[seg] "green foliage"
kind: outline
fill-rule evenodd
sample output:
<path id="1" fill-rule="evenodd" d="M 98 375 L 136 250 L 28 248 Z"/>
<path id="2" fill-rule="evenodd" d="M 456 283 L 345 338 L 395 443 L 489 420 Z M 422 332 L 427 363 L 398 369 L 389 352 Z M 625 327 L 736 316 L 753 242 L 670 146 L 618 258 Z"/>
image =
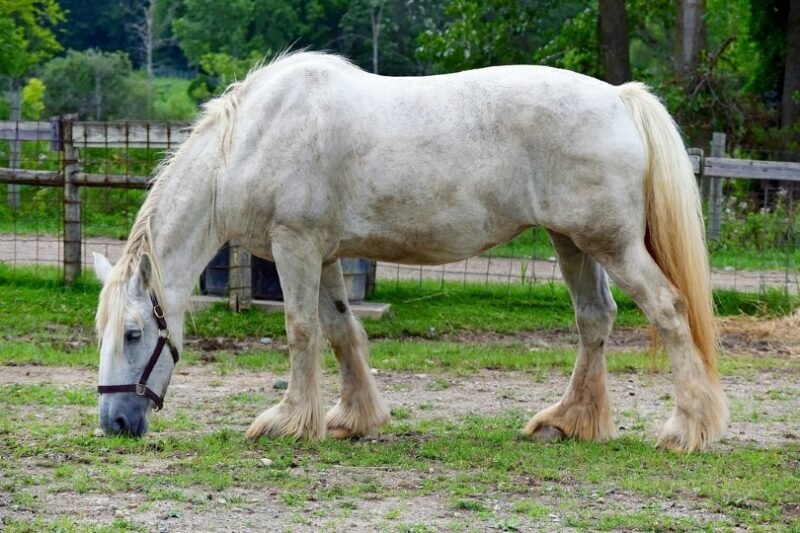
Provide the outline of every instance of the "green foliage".
<path id="1" fill-rule="evenodd" d="M 481 2 L 474 0 L 451 0 L 444 11 L 448 19 L 442 28 L 429 28 L 418 37 L 417 57 L 432 60 L 437 71 L 449 72 L 500 64 L 518 64 L 541 63 L 576 70 L 590 74 L 597 73 L 597 3 L 580 1 L 558 2 L 548 0 L 543 2 L 496 0 Z"/>
<path id="2" fill-rule="evenodd" d="M 43 100 L 45 91 L 45 85 L 39 78 L 29 78 L 27 85 L 22 89 L 21 112 L 22 119 L 35 120 L 39 120 L 42 116 L 44 109 L 44 104 Z"/>
<path id="3" fill-rule="evenodd" d="M 54 33 L 54 27 L 64 20 L 64 14 L 56 0 L 0 0 L 0 61 L 0 75 L 15 78 L 23 77 L 31 68 L 61 49 Z"/>
<path id="4" fill-rule="evenodd" d="M 287 0 L 232 0 L 228 2 L 220 2 L 213 0 L 184 0 L 185 13 L 173 22 L 173 31 L 183 52 L 192 64 L 200 65 L 205 55 L 212 53 L 220 53 L 236 59 L 248 58 L 254 53 L 263 57 L 271 50 L 279 50 L 285 48 L 305 32 L 305 28 L 293 3 Z"/>
<path id="5" fill-rule="evenodd" d="M 55 58 L 44 65 L 41 76 L 47 88 L 44 101 L 48 113 L 52 115 L 77 113 L 82 117 L 97 120 L 144 117 L 148 115 L 149 90 L 140 77 L 134 76 L 130 60 L 126 54 L 121 52 L 100 52 L 93 50 L 79 52 L 70 50 L 65 57 Z"/>
<path id="6" fill-rule="evenodd" d="M 593 1 L 586 7 L 564 22 L 557 34 L 548 42 L 537 50 L 534 55 L 534 62 L 575 71 L 596 77 L 601 77 L 598 51 L 598 4 Z"/>
<path id="7" fill-rule="evenodd" d="M 415 58 L 416 42 L 417 35 L 427 29 L 436 28 L 443 21 L 443 10 L 447 0 L 355 0 L 348 3 L 349 7 L 341 18 L 339 25 L 341 32 L 339 50 L 363 68 L 370 71 L 374 70 L 373 46 L 377 44 L 378 72 L 387 75 L 407 75 L 427 73 L 430 69 L 429 61 Z M 373 21 L 381 25 L 375 43 L 377 26 L 373 26 Z"/>
<path id="8" fill-rule="evenodd" d="M 191 120 L 195 115 L 197 111 L 197 107 L 189 93 L 189 88 L 190 82 L 186 80 L 165 78 L 155 78 L 153 84 L 153 118 L 157 120 Z"/>

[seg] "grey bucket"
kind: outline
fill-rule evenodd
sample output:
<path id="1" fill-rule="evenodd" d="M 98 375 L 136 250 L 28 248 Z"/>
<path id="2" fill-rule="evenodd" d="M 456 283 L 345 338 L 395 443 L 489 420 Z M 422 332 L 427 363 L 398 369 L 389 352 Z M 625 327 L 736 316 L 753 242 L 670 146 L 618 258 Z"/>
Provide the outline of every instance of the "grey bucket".
<path id="1" fill-rule="evenodd" d="M 344 279 L 344 283 L 347 291 L 348 297 L 351 302 L 358 302 L 371 295 L 374 289 L 376 262 L 365 259 L 341 258 L 340 261 L 342 268 Z"/>

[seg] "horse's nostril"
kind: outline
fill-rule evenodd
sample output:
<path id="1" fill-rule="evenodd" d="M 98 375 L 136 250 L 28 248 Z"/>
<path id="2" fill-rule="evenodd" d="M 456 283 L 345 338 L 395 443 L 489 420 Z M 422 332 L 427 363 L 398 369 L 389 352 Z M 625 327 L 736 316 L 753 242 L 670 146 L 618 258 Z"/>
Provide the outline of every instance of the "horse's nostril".
<path id="1" fill-rule="evenodd" d="M 117 433 L 130 433 L 130 425 L 128 420 L 125 415 L 118 415 L 114 420 L 113 432 Z"/>

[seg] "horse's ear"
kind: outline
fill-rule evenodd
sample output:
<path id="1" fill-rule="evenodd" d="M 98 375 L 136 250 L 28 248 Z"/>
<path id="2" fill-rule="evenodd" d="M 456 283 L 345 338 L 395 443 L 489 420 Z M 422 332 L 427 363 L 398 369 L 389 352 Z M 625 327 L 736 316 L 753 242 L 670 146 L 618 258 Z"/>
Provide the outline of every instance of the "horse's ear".
<path id="1" fill-rule="evenodd" d="M 152 287 L 153 267 L 151 257 L 146 253 L 141 256 L 138 264 L 136 277 L 142 292 L 147 292 Z"/>
<path id="2" fill-rule="evenodd" d="M 94 260 L 94 268 L 96 276 L 102 283 L 106 283 L 105 282 L 111 272 L 112 266 L 108 259 L 103 255 L 99 253 L 93 252 Z"/>

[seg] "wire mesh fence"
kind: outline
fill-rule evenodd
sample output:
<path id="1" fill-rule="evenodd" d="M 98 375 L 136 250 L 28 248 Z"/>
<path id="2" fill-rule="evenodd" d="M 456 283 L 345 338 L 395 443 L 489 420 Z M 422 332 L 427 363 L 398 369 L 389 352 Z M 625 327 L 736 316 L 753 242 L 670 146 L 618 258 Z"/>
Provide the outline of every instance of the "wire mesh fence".
<path id="1" fill-rule="evenodd" d="M 35 268 L 41 266 L 61 266 L 59 258 L 62 253 L 63 219 L 63 205 L 58 190 L 36 186 L 25 180 L 33 172 L 58 174 L 62 166 L 62 154 L 53 143 L 53 124 L 49 122 L 7 122 L 0 124 L 0 167 L 14 172 L 20 179 L 13 182 L 0 184 L 0 260 L 12 266 L 29 265 Z"/>
<path id="2" fill-rule="evenodd" d="M 92 262 L 92 252 L 101 252 L 114 262 L 121 255 L 127 235 L 146 194 L 146 181 L 169 150 L 177 146 L 187 135 L 186 124 L 131 122 L 101 123 L 56 120 L 36 123 L 0 122 L 0 155 L 0 263 L 13 270 L 17 268 L 66 268 L 69 229 L 79 228 L 79 263 L 85 270 Z M 719 236 L 709 242 L 714 288 L 756 293 L 778 290 L 788 297 L 800 293 L 800 254 L 797 249 L 797 181 L 723 178 Z M 508 242 L 464 261 L 438 266 L 418 266 L 378 263 L 376 269 L 377 283 L 409 283 L 449 285 L 498 284 L 532 286 L 539 283 L 556 283 L 562 280 L 556 255 L 543 228 L 531 228 Z M 788 159 L 798 159 L 797 154 L 781 154 Z"/>

